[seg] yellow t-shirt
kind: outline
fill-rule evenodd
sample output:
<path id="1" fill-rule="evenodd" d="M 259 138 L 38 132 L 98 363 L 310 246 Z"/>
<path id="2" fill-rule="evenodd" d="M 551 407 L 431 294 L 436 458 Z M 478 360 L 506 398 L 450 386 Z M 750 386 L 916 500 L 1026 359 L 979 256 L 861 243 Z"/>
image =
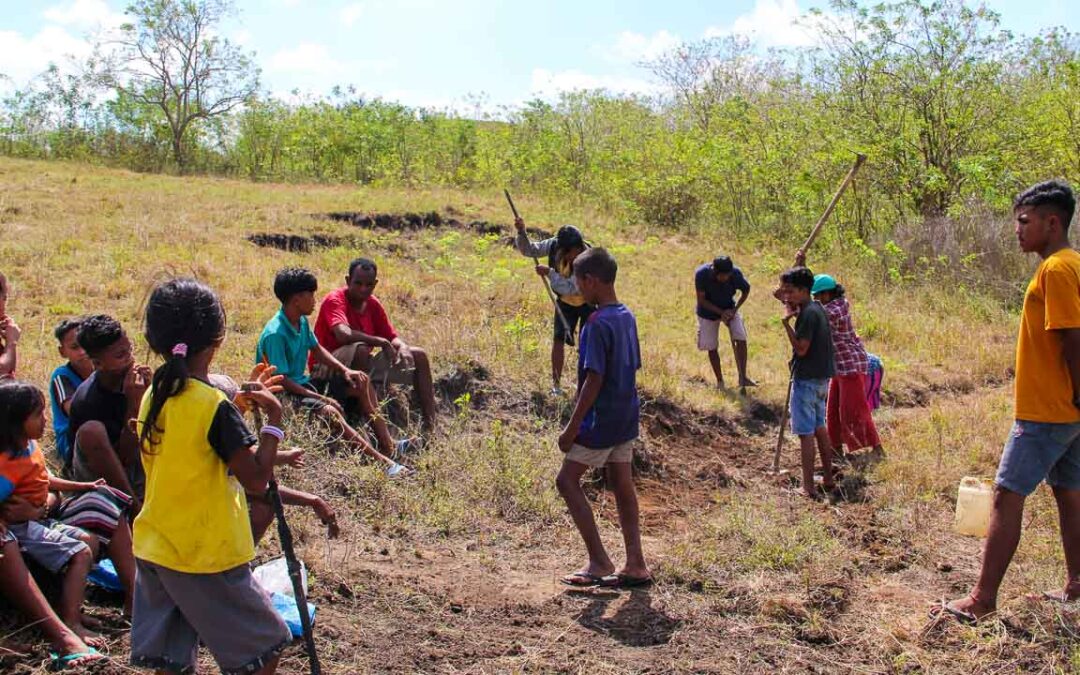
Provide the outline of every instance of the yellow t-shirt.
<path id="1" fill-rule="evenodd" d="M 1080 253 L 1072 249 L 1062 249 L 1042 262 L 1029 285 L 1025 297 L 1016 355 L 1015 406 L 1015 419 L 1035 422 L 1058 423 L 1080 422 L 1080 410 L 1073 404 L 1073 386 L 1070 373 L 1064 358 L 1062 339 L 1055 331 L 1080 327 Z"/>
<path id="2" fill-rule="evenodd" d="M 201 381 L 190 379 L 181 393 L 167 400 L 157 418 L 156 427 L 161 430 L 158 444 L 142 450 L 142 461 L 146 475 L 146 494 L 143 508 L 133 523 L 133 551 L 137 558 L 185 573 L 217 573 L 248 563 L 255 557 L 245 491 L 231 474 L 220 452 L 233 452 L 255 440 L 243 425 L 239 414 L 221 391 Z M 145 420 L 152 394 L 151 388 L 143 399 L 139 420 Z"/>

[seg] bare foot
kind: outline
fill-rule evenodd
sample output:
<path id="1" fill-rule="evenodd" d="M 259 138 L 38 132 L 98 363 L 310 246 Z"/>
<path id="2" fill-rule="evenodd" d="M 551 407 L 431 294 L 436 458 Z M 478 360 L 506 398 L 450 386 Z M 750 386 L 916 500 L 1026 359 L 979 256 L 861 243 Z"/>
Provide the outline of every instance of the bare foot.
<path id="1" fill-rule="evenodd" d="M 996 613 L 996 606 L 984 604 L 977 601 L 970 595 L 964 598 L 945 603 L 932 610 L 931 615 L 935 617 L 944 613 L 950 615 L 957 620 L 963 623 L 974 624 Z"/>
<path id="2" fill-rule="evenodd" d="M 100 649 L 107 646 L 107 641 L 103 636 L 90 630 L 80 622 L 70 626 L 72 630 L 83 642 L 92 647 Z"/>

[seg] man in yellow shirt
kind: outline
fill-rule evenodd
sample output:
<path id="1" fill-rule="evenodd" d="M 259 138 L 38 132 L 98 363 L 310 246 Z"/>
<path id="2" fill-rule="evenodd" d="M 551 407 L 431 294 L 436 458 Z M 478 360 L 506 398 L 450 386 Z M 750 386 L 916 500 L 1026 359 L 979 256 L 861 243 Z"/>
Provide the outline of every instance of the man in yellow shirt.
<path id="1" fill-rule="evenodd" d="M 1014 202 L 1015 231 L 1022 251 L 1039 255 L 1042 261 L 1027 289 L 1017 345 L 1015 385 L 1015 422 L 1001 459 L 996 479 L 996 491 L 980 576 L 969 596 L 943 605 L 944 610 L 961 621 L 975 622 L 995 612 L 999 587 L 1019 543 L 1025 498 L 1044 480 L 1052 488 L 1058 508 L 1068 578 L 1062 590 L 1044 593 L 1046 599 L 1062 602 L 1080 601 L 1080 254 L 1069 246 L 1069 226 L 1076 207 L 1072 189 L 1061 181 L 1046 181 L 1024 191 Z"/>

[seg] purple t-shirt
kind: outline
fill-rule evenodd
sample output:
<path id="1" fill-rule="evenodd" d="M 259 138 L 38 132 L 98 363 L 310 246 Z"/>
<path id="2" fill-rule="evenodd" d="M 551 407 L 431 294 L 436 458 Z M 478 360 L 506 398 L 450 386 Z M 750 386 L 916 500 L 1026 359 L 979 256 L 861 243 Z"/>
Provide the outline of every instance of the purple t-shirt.
<path id="1" fill-rule="evenodd" d="M 577 435 L 576 443 L 588 448 L 599 449 L 611 447 L 637 438 L 639 434 L 639 401 L 636 385 L 636 371 L 642 367 L 635 316 L 622 303 L 602 306 L 592 313 L 581 330 L 579 350 L 578 377 L 578 390 L 583 386 L 588 371 L 594 371 L 603 376 L 603 384 L 597 399 L 583 421 Z"/>

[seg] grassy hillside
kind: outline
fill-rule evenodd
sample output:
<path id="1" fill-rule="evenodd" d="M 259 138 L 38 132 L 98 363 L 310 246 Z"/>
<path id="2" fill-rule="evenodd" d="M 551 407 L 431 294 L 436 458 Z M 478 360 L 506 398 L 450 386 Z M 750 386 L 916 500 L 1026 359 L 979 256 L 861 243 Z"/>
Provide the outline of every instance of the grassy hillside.
<path id="1" fill-rule="evenodd" d="M 286 471 L 284 482 L 327 495 L 343 517 L 347 532 L 331 543 L 310 513 L 291 512 L 319 608 L 318 635 L 327 672 L 974 672 L 1033 668 L 1064 671 L 1080 664 L 1070 640 L 1079 628 L 1074 614 L 1024 602 L 1023 594 L 1057 586 L 1063 573 L 1052 506 L 1042 490 L 1033 501 L 1024 541 L 1001 600 L 1005 622 L 975 629 L 926 623 L 928 602 L 965 592 L 978 570 L 979 541 L 950 534 L 955 486 L 962 475 L 992 475 L 1011 417 L 1009 378 L 1017 318 L 992 302 L 958 289 L 890 286 L 843 257 L 810 257 L 813 269 L 833 273 L 848 288 L 860 332 L 886 364 L 887 407 L 877 413 L 888 453 L 884 462 L 846 476 L 847 500 L 835 506 L 813 505 L 791 492 L 789 480 L 766 477 L 787 375 L 788 350 L 770 292 L 791 251 L 749 250 L 719 231 L 674 234 L 619 222 L 593 210 L 515 197 L 530 226 L 550 230 L 571 221 L 619 258 L 619 295 L 638 315 L 643 353 L 643 432 L 650 461 L 640 477 L 645 543 L 659 583 L 647 592 L 564 595 L 556 580 L 581 562 L 580 545 L 552 484 L 560 459 L 554 440 L 567 404 L 547 397 L 550 307 L 528 262 L 505 244 L 511 221 L 500 193 L 267 185 L 212 179 L 184 179 L 0 159 L 0 267 L 14 287 L 8 309 L 24 329 L 19 375 L 42 385 L 57 360 L 51 329 L 62 317 L 89 312 L 113 312 L 137 335 L 143 299 L 154 281 L 170 274 L 195 274 L 220 292 L 228 314 L 229 334 L 216 366 L 239 378 L 249 369 L 258 332 L 277 307 L 270 287 L 277 268 L 303 264 L 318 273 L 323 292 L 341 283 L 349 259 L 363 253 L 380 264 L 379 294 L 403 337 L 433 353 L 445 424 L 409 482 L 392 483 L 354 457 L 330 453 L 322 434 L 295 421 L 291 432 L 309 449 L 309 469 Z M 732 254 L 754 286 L 745 313 L 750 333 L 751 375 L 762 384 L 749 399 L 714 391 L 705 356 L 695 350 L 693 267 L 720 252 Z M 313 215 L 345 211 L 371 213 L 437 212 L 464 224 L 406 231 L 367 229 Z M 322 235 L 337 245 L 300 252 L 255 246 L 251 234 Z M 32 673 L 45 654 L 30 632 L 20 632 L 8 641 L 23 656 L 0 656 L 4 669 Z M 612 498 L 599 487 L 593 489 L 606 541 L 621 550 Z M 115 623 L 116 603 L 100 598 L 91 611 Z M 302 672 L 302 652 L 291 650 L 283 672 Z M 116 631 L 111 653 L 123 660 L 127 634 Z M 479 234 L 472 221 L 505 226 L 503 234 Z M 796 444 L 789 442 L 784 466 L 797 469 Z M 731 354 L 722 352 L 730 382 L 735 379 Z M 139 337 L 138 357 L 156 365 Z M 259 554 L 276 553 L 272 541 Z"/>

